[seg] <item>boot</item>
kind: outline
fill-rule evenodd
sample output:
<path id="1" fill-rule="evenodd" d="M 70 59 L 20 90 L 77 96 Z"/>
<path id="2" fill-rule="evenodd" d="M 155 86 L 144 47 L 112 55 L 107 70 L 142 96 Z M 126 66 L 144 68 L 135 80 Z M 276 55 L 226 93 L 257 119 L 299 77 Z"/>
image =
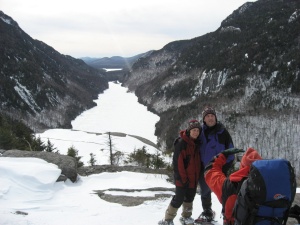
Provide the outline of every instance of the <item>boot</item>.
<path id="1" fill-rule="evenodd" d="M 209 222 L 213 221 L 215 216 L 215 212 L 211 209 L 212 204 L 211 199 L 211 197 L 206 197 L 208 198 L 201 198 L 202 205 L 203 211 L 195 221 L 197 223 Z"/>
<path id="2" fill-rule="evenodd" d="M 211 209 L 212 208 L 212 204 L 211 195 L 210 197 L 202 198 L 201 196 L 201 200 L 203 211 L 205 211 L 207 209 Z"/>
<path id="3" fill-rule="evenodd" d="M 215 216 L 215 212 L 211 209 L 205 209 L 195 221 L 196 223 L 200 223 L 200 224 L 205 222 L 209 222 L 213 221 Z"/>
<path id="4" fill-rule="evenodd" d="M 183 202 L 182 207 L 182 212 L 181 216 L 185 218 L 191 217 L 193 208 L 193 203 Z"/>
<path id="5" fill-rule="evenodd" d="M 194 223 L 194 219 L 191 217 L 193 208 L 193 203 L 183 202 L 182 208 L 182 212 L 181 216 L 183 217 L 180 218 L 180 222 L 185 225 L 193 225 Z"/>
<path id="6" fill-rule="evenodd" d="M 165 220 L 168 221 L 172 220 L 176 217 L 178 209 L 179 208 L 174 208 L 170 203 L 165 213 Z"/>
<path id="7" fill-rule="evenodd" d="M 159 224 L 157 225 L 174 225 L 173 220 L 177 214 L 178 208 L 174 208 L 170 203 L 165 213 L 165 218 L 157 223 Z"/>

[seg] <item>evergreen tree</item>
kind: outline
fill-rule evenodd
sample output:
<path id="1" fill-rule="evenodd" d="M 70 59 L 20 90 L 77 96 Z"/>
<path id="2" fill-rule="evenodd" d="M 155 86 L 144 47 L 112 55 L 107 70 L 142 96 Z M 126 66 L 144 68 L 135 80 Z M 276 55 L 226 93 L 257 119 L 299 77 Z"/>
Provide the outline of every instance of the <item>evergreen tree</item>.
<path id="1" fill-rule="evenodd" d="M 95 158 L 95 154 L 91 153 L 90 154 L 90 160 L 88 162 L 90 166 L 94 166 L 97 161 Z"/>
<path id="2" fill-rule="evenodd" d="M 151 165 L 156 169 L 165 168 L 166 166 L 166 164 L 164 160 L 163 159 L 162 157 L 161 159 L 159 152 L 157 151 L 158 152 L 154 155 L 153 153 L 151 156 Z"/>
<path id="3" fill-rule="evenodd" d="M 138 166 L 142 166 L 148 168 L 153 168 L 157 169 L 161 168 L 165 168 L 167 165 L 161 156 L 159 152 L 158 152 L 155 154 L 153 154 L 147 153 L 146 147 L 144 146 L 140 149 L 134 150 L 134 152 L 130 153 L 128 157 L 127 163 L 130 163 L 137 164 Z"/>
<path id="4" fill-rule="evenodd" d="M 38 139 L 37 137 L 33 143 L 32 148 L 33 151 L 44 151 L 46 148 L 45 144 L 43 143 L 40 137 L 38 137 Z"/>
<path id="5" fill-rule="evenodd" d="M 48 139 L 46 148 L 45 149 L 46 152 L 52 152 L 57 148 L 54 147 L 54 143 L 53 145 L 49 139 Z"/>
<path id="6" fill-rule="evenodd" d="M 12 149 L 26 150 L 35 151 L 43 151 L 45 147 L 43 143 L 40 139 L 36 139 L 32 130 L 26 126 L 23 122 L 15 120 L 12 118 L 4 115 L 0 113 L 0 148 L 7 150 Z"/>
<path id="7" fill-rule="evenodd" d="M 151 155 L 147 153 L 145 145 L 144 147 L 143 145 L 142 149 L 138 149 L 133 152 L 129 154 L 128 161 L 130 163 L 137 163 L 138 166 L 144 166 L 148 168 L 150 167 L 150 159 Z"/>
<path id="8" fill-rule="evenodd" d="M 8 129 L 0 128 L 0 148 L 3 149 L 8 150 L 13 148 L 14 145 L 15 147 L 15 141 L 16 141 L 14 137 Z"/>
<path id="9" fill-rule="evenodd" d="M 69 148 L 68 149 L 67 155 L 72 157 L 76 159 L 77 165 L 78 168 L 83 166 L 84 165 L 82 161 L 81 163 L 80 159 L 83 157 L 79 156 L 78 155 L 78 150 L 76 150 L 74 146 L 72 146 Z"/>

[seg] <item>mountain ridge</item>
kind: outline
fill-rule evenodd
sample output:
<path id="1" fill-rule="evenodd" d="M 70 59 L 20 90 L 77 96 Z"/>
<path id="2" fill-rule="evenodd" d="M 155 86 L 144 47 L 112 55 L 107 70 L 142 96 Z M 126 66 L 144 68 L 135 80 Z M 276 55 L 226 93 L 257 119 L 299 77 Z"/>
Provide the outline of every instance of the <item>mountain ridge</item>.
<path id="1" fill-rule="evenodd" d="M 62 55 L 53 48 L 38 40 L 34 40 L 19 27 L 17 22 L 0 11 L 0 29 L 1 33 L 0 40 L 0 75 L 1 79 L 0 86 L 0 102 L 1 100 L 0 112 L 17 119 L 23 120 L 30 128 L 37 131 L 48 128 L 61 127 L 69 127 L 72 120 L 83 111 L 94 106 L 93 100 L 97 98 L 97 95 L 108 88 L 108 81 L 102 72 L 86 65 L 83 61 L 67 55 Z"/>
<path id="2" fill-rule="evenodd" d="M 299 141 L 298 134 L 300 127 L 299 109 L 300 105 L 300 74 L 299 61 L 300 35 L 299 31 L 300 23 L 300 1 L 262 0 L 258 1 L 244 4 L 227 17 L 216 31 L 188 40 L 171 42 L 159 50 L 153 52 L 148 56 L 137 61 L 132 67 L 132 71 L 124 76 L 123 85 L 127 87 L 138 96 L 139 102 L 148 106 L 149 110 L 160 115 L 160 120 L 156 125 L 156 133 L 160 147 L 167 151 L 171 151 L 174 139 L 180 129 L 184 129 L 188 120 L 194 118 L 201 120 L 201 111 L 205 105 L 212 105 L 217 110 L 218 120 L 222 121 L 229 130 L 233 137 L 235 145 L 241 148 L 253 147 L 258 148 L 263 157 L 283 157 L 292 161 L 298 171 L 299 167 L 297 162 Z"/>

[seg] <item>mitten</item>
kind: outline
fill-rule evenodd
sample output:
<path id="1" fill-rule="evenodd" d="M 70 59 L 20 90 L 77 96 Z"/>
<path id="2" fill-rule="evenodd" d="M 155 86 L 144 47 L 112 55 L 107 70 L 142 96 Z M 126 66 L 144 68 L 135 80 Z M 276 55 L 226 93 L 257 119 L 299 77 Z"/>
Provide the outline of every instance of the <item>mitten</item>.
<path id="1" fill-rule="evenodd" d="M 226 158 L 230 155 L 235 154 L 241 152 L 246 152 L 242 149 L 232 148 L 228 149 L 227 149 L 221 152 Z"/>

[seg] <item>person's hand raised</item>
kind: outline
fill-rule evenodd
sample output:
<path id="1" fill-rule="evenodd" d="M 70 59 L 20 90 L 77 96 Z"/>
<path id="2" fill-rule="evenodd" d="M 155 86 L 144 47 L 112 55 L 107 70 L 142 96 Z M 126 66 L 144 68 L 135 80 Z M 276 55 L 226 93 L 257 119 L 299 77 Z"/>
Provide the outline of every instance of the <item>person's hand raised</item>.
<path id="1" fill-rule="evenodd" d="M 226 158 L 230 155 L 242 152 L 245 152 L 245 150 L 241 149 L 233 148 L 229 148 L 231 149 L 227 149 L 221 152 Z"/>

